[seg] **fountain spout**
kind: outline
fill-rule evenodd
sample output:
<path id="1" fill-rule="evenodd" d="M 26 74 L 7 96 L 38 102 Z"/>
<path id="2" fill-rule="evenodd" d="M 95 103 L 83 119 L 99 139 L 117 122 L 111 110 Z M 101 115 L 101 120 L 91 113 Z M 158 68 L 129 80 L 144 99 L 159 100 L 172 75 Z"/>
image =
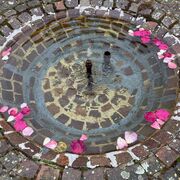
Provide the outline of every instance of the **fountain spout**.
<path id="1" fill-rule="evenodd" d="M 91 60 L 87 60 L 86 63 L 86 70 L 88 82 L 87 87 L 88 91 L 92 91 L 93 82 L 92 71 L 92 64 Z"/>

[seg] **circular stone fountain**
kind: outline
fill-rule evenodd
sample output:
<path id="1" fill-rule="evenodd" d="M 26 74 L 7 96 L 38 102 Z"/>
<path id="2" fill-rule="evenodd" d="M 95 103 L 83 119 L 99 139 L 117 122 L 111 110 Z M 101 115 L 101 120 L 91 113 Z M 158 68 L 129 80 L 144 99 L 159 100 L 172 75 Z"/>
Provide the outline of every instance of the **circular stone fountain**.
<path id="1" fill-rule="evenodd" d="M 27 121 L 33 128 L 36 133 L 32 140 L 42 144 L 45 137 L 47 136 L 58 141 L 62 141 L 68 144 L 74 139 L 80 137 L 82 133 L 88 135 L 86 154 L 92 154 L 103 153 L 115 150 L 117 137 L 123 135 L 124 131 L 130 130 L 138 132 L 140 141 L 151 135 L 155 130 L 149 129 L 143 117 L 144 113 L 159 108 L 164 108 L 173 109 L 175 105 L 176 93 L 176 75 L 174 71 L 167 68 L 157 57 L 157 49 L 152 45 L 143 45 L 137 38 L 128 36 L 128 30 L 135 28 L 126 22 L 113 19 L 89 17 L 79 17 L 72 20 L 55 21 L 38 29 L 30 34 L 31 39 L 29 39 L 13 52 L 12 57 L 4 66 L 1 78 L 2 89 L 0 93 L 2 97 L 2 102 L 12 105 L 19 105 L 24 102 L 30 105 L 32 112 Z M 89 89 L 87 74 L 86 63 L 88 59 L 92 64 L 91 84 Z M 107 51 L 110 56 L 108 67 L 105 67 L 106 61 Z M 171 76 L 171 82 L 166 80 Z"/>

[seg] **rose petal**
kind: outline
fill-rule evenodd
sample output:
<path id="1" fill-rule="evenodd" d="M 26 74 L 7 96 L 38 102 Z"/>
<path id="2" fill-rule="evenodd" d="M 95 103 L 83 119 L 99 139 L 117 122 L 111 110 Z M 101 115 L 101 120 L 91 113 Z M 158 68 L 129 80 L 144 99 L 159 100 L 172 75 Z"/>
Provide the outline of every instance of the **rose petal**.
<path id="1" fill-rule="evenodd" d="M 128 33 L 130 36 L 134 36 L 134 32 L 131 30 L 129 30 Z"/>
<path id="2" fill-rule="evenodd" d="M 6 50 L 2 52 L 2 56 L 5 57 L 3 56 L 8 56 L 9 55 L 11 50 L 13 49 L 11 47 Z"/>
<path id="3" fill-rule="evenodd" d="M 156 120 L 151 126 L 152 128 L 157 129 L 161 129 L 161 128 L 158 122 Z"/>
<path id="4" fill-rule="evenodd" d="M 12 109 L 11 107 L 8 111 L 8 114 L 13 116 L 17 115 L 18 111 L 18 109 L 14 107 Z"/>
<path id="5" fill-rule="evenodd" d="M 177 67 L 177 65 L 175 63 L 171 62 L 169 62 L 168 65 L 169 68 L 172 69 L 176 69 Z"/>
<path id="6" fill-rule="evenodd" d="M 24 116 L 22 113 L 18 113 L 15 117 L 15 120 L 19 121 L 17 120 L 22 120 Z"/>
<path id="7" fill-rule="evenodd" d="M 167 45 L 163 43 L 159 45 L 159 49 L 163 50 L 167 50 L 168 49 L 168 45 Z"/>
<path id="8" fill-rule="evenodd" d="M 155 39 L 154 37 L 153 42 L 156 46 L 158 46 L 162 44 L 162 41 L 160 39 L 156 38 Z"/>
<path id="9" fill-rule="evenodd" d="M 167 52 L 166 52 L 163 54 L 165 58 L 168 58 L 175 57 L 175 55 L 171 53 Z"/>
<path id="10" fill-rule="evenodd" d="M 82 134 L 81 138 L 79 139 L 82 141 L 84 141 L 88 139 L 87 135 L 86 134 Z"/>
<path id="11" fill-rule="evenodd" d="M 57 145 L 57 142 L 55 140 L 51 140 L 46 144 L 44 146 L 50 149 L 55 149 Z"/>
<path id="12" fill-rule="evenodd" d="M 136 36 L 140 37 L 144 34 L 140 31 L 134 31 L 133 35 Z"/>
<path id="13" fill-rule="evenodd" d="M 7 56 L 6 56 L 2 57 L 3 62 L 4 61 L 6 61 L 10 58 Z"/>
<path id="14" fill-rule="evenodd" d="M 141 31 L 143 37 L 148 36 L 152 35 L 151 34 L 151 31 L 149 30 L 145 30 Z"/>
<path id="15" fill-rule="evenodd" d="M 150 37 L 146 36 L 145 36 L 141 37 L 142 44 L 143 42 L 145 44 L 150 42 Z"/>
<path id="16" fill-rule="evenodd" d="M 11 122 L 15 120 L 15 117 L 13 116 L 9 116 L 7 120 L 7 122 Z"/>
<path id="17" fill-rule="evenodd" d="M 17 120 L 19 121 L 15 121 L 14 126 L 15 130 L 18 132 L 23 131 L 27 126 L 26 122 L 23 120 Z"/>
<path id="18" fill-rule="evenodd" d="M 33 134 L 34 130 L 30 127 L 29 126 L 25 128 L 22 132 L 23 135 L 26 136 L 31 136 Z"/>
<path id="19" fill-rule="evenodd" d="M 153 112 L 146 112 L 144 115 L 144 119 L 145 117 L 146 121 L 151 122 L 152 122 L 152 123 L 156 121 L 156 114 Z"/>
<path id="20" fill-rule="evenodd" d="M 23 103 L 20 105 L 21 109 L 25 107 L 27 107 L 27 103 Z"/>
<path id="21" fill-rule="evenodd" d="M 8 106 L 4 106 L 0 108 L 0 113 L 4 113 L 8 110 Z"/>
<path id="22" fill-rule="evenodd" d="M 43 146 L 44 145 L 49 143 L 51 139 L 48 137 L 46 137 L 43 142 Z"/>
<path id="23" fill-rule="evenodd" d="M 174 60 L 174 58 L 164 58 L 163 62 L 166 63 L 168 63 Z"/>
<path id="24" fill-rule="evenodd" d="M 123 139 L 124 138 L 118 137 L 117 141 L 117 145 L 116 148 L 119 149 L 123 149 L 127 147 L 128 147 L 128 146 L 127 142 Z"/>
<path id="25" fill-rule="evenodd" d="M 81 154 L 85 151 L 86 147 L 84 143 L 84 141 L 78 140 L 74 140 L 72 141 L 70 147 L 71 145 L 71 152 L 75 153 L 76 154 Z"/>
<path id="26" fill-rule="evenodd" d="M 125 134 L 125 139 L 128 144 L 135 143 L 133 142 L 137 141 L 137 139 L 138 135 L 134 132 L 130 131 L 126 131 Z"/>
<path id="27" fill-rule="evenodd" d="M 163 59 L 164 57 L 162 54 L 160 55 L 158 55 L 158 59 Z"/>
<path id="28" fill-rule="evenodd" d="M 158 109 L 155 113 L 158 119 L 162 120 L 163 121 L 167 121 L 169 119 L 170 115 L 169 111 L 168 111 L 164 109 Z"/>
<path id="29" fill-rule="evenodd" d="M 162 126 L 165 122 L 159 119 L 155 120 L 159 123 L 158 124 Z"/>

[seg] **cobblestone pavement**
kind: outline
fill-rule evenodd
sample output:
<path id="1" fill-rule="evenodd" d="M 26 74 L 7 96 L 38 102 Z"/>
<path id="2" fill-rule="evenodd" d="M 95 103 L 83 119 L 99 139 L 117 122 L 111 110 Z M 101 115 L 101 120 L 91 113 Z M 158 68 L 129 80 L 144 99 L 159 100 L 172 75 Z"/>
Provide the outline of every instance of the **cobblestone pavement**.
<path id="1" fill-rule="evenodd" d="M 0 51 L 12 46 L 12 51 L 7 62 L 0 61 L 0 105 L 18 106 L 26 101 L 32 109 L 32 115 L 26 118 L 27 122 L 35 131 L 31 137 L 26 138 L 14 130 L 11 123 L 6 123 L 4 115 L 0 120 L 0 180 L 19 179 L 26 179 L 49 180 L 53 179 L 74 180 L 85 180 L 156 179 L 178 179 L 180 172 L 180 105 L 178 77 L 180 64 L 179 56 L 180 52 L 179 38 L 180 28 L 179 20 L 180 14 L 180 2 L 175 0 L 47 0 L 0 0 Z M 153 34 L 168 44 L 172 53 L 176 55 L 177 71 L 168 69 L 155 57 L 156 49 L 152 46 L 142 45 L 137 39 L 135 40 L 127 35 L 129 29 L 134 29 L 137 25 L 151 30 Z M 70 148 L 64 153 L 59 153 L 58 148 L 54 151 L 43 147 L 43 141 L 47 136 L 58 141 L 62 141 L 69 145 L 72 139 L 79 137 L 83 133 L 88 133 L 87 150 L 84 155 L 69 154 Z M 171 119 L 165 124 L 161 130 L 154 130 L 147 125 L 143 118 L 143 112 L 153 110 L 159 108 L 166 108 L 173 112 Z M 116 151 L 116 143 L 117 137 L 122 135 L 125 129 L 136 131 L 139 136 L 139 142 L 123 151 Z M 85 59 L 91 59 L 93 66 L 93 93 L 89 93 L 86 86 L 87 82 L 86 72 L 84 68 Z M 101 60 L 105 51 L 111 51 L 112 67 L 103 73 Z"/>

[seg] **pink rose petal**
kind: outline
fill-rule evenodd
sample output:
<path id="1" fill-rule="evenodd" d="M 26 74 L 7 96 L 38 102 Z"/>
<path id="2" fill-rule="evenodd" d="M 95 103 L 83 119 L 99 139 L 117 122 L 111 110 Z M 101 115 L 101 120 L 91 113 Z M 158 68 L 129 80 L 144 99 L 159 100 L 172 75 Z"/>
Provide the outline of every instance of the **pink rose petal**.
<path id="1" fill-rule="evenodd" d="M 17 115 L 18 111 L 18 109 L 14 107 L 12 109 L 11 107 L 8 111 L 8 114 L 13 116 Z"/>
<path id="2" fill-rule="evenodd" d="M 86 147 L 84 143 L 84 141 L 78 140 L 73 140 L 70 145 L 71 147 L 71 152 L 75 153 L 76 154 L 81 154 L 85 151 Z"/>
<path id="3" fill-rule="evenodd" d="M 177 65 L 175 63 L 171 62 L 169 62 L 168 65 L 169 68 L 172 69 L 176 69 L 177 67 Z"/>
<path id="4" fill-rule="evenodd" d="M 7 56 L 6 56 L 2 57 L 3 62 L 4 61 L 6 61 L 10 58 Z"/>
<path id="5" fill-rule="evenodd" d="M 134 32 L 131 30 L 129 30 L 128 33 L 130 36 L 134 36 Z"/>
<path id="6" fill-rule="evenodd" d="M 170 58 L 175 56 L 175 55 L 168 52 L 166 52 L 163 54 L 165 58 Z"/>
<path id="7" fill-rule="evenodd" d="M 46 144 L 44 146 L 50 149 L 55 149 L 57 145 L 57 142 L 55 140 L 51 140 Z"/>
<path id="8" fill-rule="evenodd" d="M 168 45 L 167 45 L 163 43 L 159 45 L 159 49 L 162 50 L 167 50 L 168 49 Z"/>
<path id="9" fill-rule="evenodd" d="M 7 122 L 11 122 L 15 120 L 15 117 L 13 116 L 9 116 L 7 120 Z"/>
<path id="10" fill-rule="evenodd" d="M 150 42 L 150 37 L 146 36 L 145 36 L 141 37 L 141 39 L 142 43 L 146 44 Z"/>
<path id="11" fill-rule="evenodd" d="M 159 123 L 158 124 L 162 126 L 165 122 L 159 119 L 155 120 Z"/>
<path id="12" fill-rule="evenodd" d="M 31 136 L 33 134 L 34 130 L 30 127 L 29 126 L 25 128 L 22 132 L 23 135 L 26 136 Z"/>
<path id="13" fill-rule="evenodd" d="M 119 149 L 123 149 L 127 147 L 128 147 L 128 145 L 126 141 L 124 140 L 126 139 L 121 138 L 120 136 L 117 140 L 117 144 L 116 148 Z"/>
<path id="14" fill-rule="evenodd" d="M 167 121 L 169 119 L 170 115 L 169 111 L 168 111 L 164 109 L 158 109 L 155 113 L 158 119 L 162 120 L 163 121 Z"/>
<path id="15" fill-rule="evenodd" d="M 134 31 L 133 35 L 136 36 L 137 36 L 141 37 L 143 33 L 140 31 Z"/>
<path id="16" fill-rule="evenodd" d="M 81 138 L 79 139 L 82 141 L 84 141 L 88 139 L 87 135 L 86 134 L 82 134 Z"/>
<path id="17" fill-rule="evenodd" d="M 0 113 L 4 113 L 8 110 L 8 106 L 4 106 L 0 108 Z"/>
<path id="18" fill-rule="evenodd" d="M 24 106 L 21 110 L 21 113 L 25 115 L 29 115 L 31 111 L 29 107 L 27 105 L 25 108 Z"/>
<path id="19" fill-rule="evenodd" d="M 147 121 L 152 123 L 156 121 L 156 114 L 153 112 L 146 112 L 144 116 L 144 117 L 146 120 Z"/>
<path id="20" fill-rule="evenodd" d="M 17 120 L 22 120 L 24 116 L 22 113 L 18 113 L 15 117 L 15 120 L 19 121 Z"/>
<path id="21" fill-rule="evenodd" d="M 25 107 L 27 107 L 27 103 L 23 103 L 20 105 L 21 109 Z"/>
<path id="22" fill-rule="evenodd" d="M 26 122 L 23 120 L 17 120 L 19 121 L 15 121 L 14 126 L 15 130 L 18 132 L 20 132 L 24 130 L 27 126 Z"/>
<path id="23" fill-rule="evenodd" d="M 163 61 L 164 63 L 168 63 L 174 60 L 174 58 L 164 58 Z"/>
<path id="24" fill-rule="evenodd" d="M 43 142 L 43 146 L 44 145 L 49 143 L 51 139 L 48 137 L 46 137 Z"/>
<path id="25" fill-rule="evenodd" d="M 12 49 L 11 47 L 6 50 L 2 52 L 2 56 L 5 57 L 3 56 L 8 56 L 10 53 Z"/>
<path id="26" fill-rule="evenodd" d="M 162 41 L 160 39 L 156 38 L 155 39 L 154 37 L 153 42 L 156 46 L 158 46 L 162 44 Z"/>
<path id="27" fill-rule="evenodd" d="M 125 134 L 125 139 L 128 144 L 135 143 L 133 142 L 137 141 L 137 139 L 138 135 L 134 132 L 130 131 L 126 131 Z"/>
<path id="28" fill-rule="evenodd" d="M 161 128 L 158 122 L 156 120 L 151 126 L 152 128 L 157 129 L 161 129 Z"/>
<path id="29" fill-rule="evenodd" d="M 151 31 L 149 30 L 142 30 L 141 33 L 143 37 L 148 36 L 152 35 L 151 34 Z"/>

